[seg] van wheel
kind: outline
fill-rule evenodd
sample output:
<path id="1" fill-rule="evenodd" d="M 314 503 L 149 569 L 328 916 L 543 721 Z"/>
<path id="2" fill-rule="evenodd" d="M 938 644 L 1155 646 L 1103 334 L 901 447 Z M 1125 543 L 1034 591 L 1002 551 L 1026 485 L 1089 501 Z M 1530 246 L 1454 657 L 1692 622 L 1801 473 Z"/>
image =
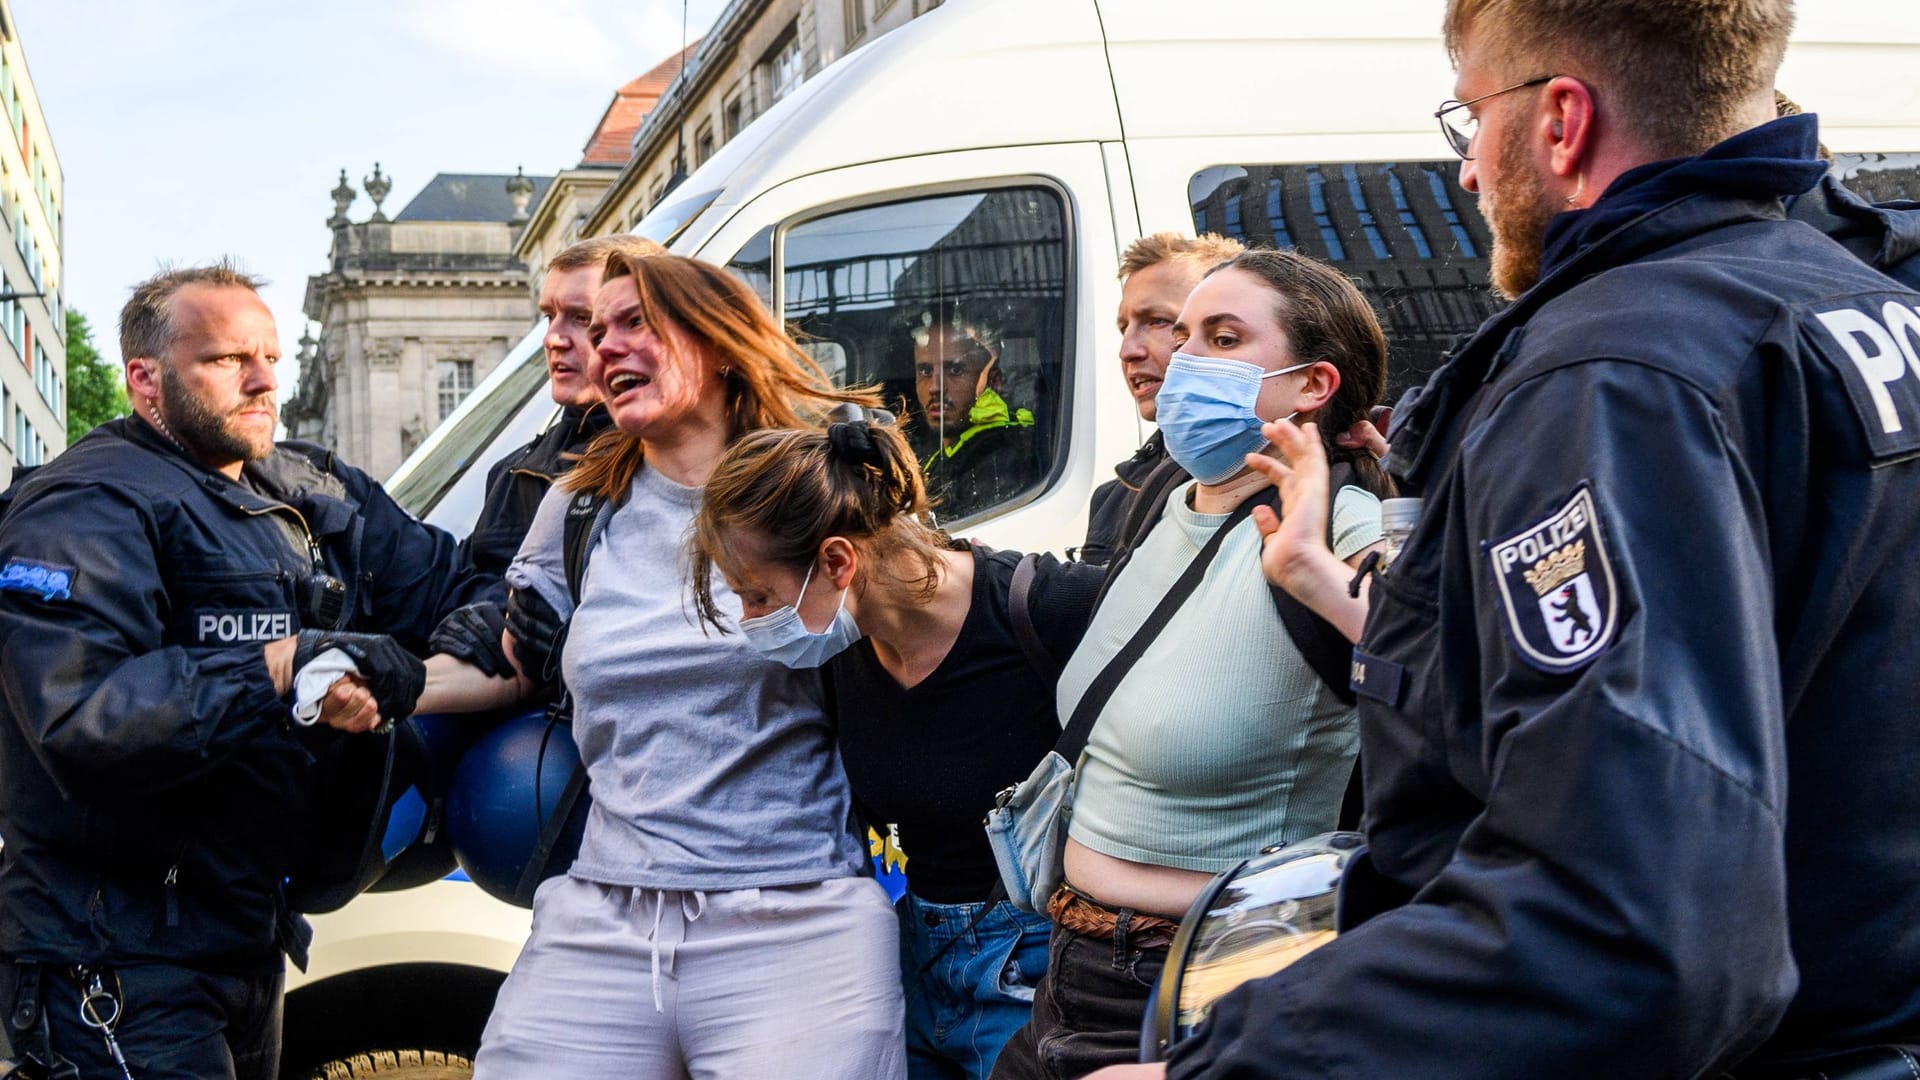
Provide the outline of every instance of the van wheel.
<path id="1" fill-rule="evenodd" d="M 309 1080 L 360 1080 L 365 1077 L 380 1080 L 470 1080 L 473 1074 L 472 1061 L 458 1055 L 428 1050 L 399 1050 L 362 1053 L 327 1063 L 309 1075 Z"/>

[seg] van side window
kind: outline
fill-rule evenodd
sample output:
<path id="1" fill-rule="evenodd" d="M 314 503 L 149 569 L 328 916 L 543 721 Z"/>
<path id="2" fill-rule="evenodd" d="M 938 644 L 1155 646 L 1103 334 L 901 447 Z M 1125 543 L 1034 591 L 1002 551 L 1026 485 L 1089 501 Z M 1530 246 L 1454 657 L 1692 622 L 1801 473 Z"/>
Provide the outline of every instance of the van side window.
<path id="1" fill-rule="evenodd" d="M 1196 231 L 1214 231 L 1256 246 L 1292 248 L 1334 264 L 1355 279 L 1375 308 L 1389 339 L 1389 402 L 1407 388 L 1423 383 L 1458 339 L 1474 330 L 1501 305 L 1489 286 L 1491 237 L 1473 196 L 1457 186 L 1457 160 L 1390 163 L 1321 162 L 1284 165 L 1229 165 L 1202 169 L 1189 183 L 1189 197 Z"/>
<path id="2" fill-rule="evenodd" d="M 1020 187 L 909 199 L 835 213 L 791 225 L 785 232 L 780 263 L 782 314 L 812 354 L 847 384 L 875 384 L 900 420 L 922 462 L 941 523 L 978 517 L 1038 492 L 1062 448 L 1066 381 L 1066 254 L 1063 200 L 1047 187 Z M 735 262 L 746 275 L 764 253 L 756 238 Z"/>

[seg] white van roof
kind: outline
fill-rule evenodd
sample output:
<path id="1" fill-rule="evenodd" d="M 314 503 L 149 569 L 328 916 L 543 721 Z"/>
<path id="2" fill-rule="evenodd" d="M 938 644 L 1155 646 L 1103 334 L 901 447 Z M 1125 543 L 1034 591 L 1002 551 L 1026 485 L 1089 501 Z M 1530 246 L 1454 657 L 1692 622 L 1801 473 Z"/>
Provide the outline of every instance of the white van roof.
<path id="1" fill-rule="evenodd" d="M 1000 146 L 1218 136 L 1359 135 L 1424 133 L 1434 126 L 1430 111 L 1451 94 L 1453 73 L 1440 41 L 1441 0 L 1360 0 L 1323 4 L 1246 0 L 953 0 L 830 65 L 731 141 L 679 189 L 684 198 L 719 194 L 690 241 L 718 226 L 745 199 L 793 178 L 865 162 Z M 1920 150 L 1920 81 L 1911 77 L 1911 50 L 1920 43 L 1920 5 L 1908 0 L 1803 0 L 1781 86 L 1822 119 L 1827 141 L 1837 149 Z M 1196 81 L 1219 107 L 1194 110 Z M 820 97 L 831 97 L 831 109 L 807 107 Z"/>

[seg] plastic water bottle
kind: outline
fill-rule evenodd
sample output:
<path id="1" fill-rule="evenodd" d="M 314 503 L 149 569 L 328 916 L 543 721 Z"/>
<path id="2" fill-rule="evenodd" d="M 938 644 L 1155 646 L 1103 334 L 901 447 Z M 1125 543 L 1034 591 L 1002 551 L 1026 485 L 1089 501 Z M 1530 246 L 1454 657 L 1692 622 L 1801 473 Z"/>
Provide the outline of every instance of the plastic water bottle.
<path id="1" fill-rule="evenodd" d="M 1389 565 L 1395 560 L 1420 518 L 1424 500 L 1420 498 L 1391 498 L 1381 502 L 1383 532 L 1386 545 L 1385 560 Z"/>

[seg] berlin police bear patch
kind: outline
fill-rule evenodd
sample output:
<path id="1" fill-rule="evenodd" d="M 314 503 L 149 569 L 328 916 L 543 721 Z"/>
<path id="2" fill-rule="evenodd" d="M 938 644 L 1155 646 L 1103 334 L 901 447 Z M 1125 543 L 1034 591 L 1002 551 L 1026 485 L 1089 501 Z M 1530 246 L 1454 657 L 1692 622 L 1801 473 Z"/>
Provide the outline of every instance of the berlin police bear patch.
<path id="1" fill-rule="evenodd" d="M 1617 587 L 1591 491 L 1584 483 L 1568 502 L 1544 520 L 1487 547 L 1494 578 L 1499 588 L 1510 638 L 1527 663 L 1550 673 L 1573 672 L 1595 658 L 1611 641 L 1618 623 Z"/>

